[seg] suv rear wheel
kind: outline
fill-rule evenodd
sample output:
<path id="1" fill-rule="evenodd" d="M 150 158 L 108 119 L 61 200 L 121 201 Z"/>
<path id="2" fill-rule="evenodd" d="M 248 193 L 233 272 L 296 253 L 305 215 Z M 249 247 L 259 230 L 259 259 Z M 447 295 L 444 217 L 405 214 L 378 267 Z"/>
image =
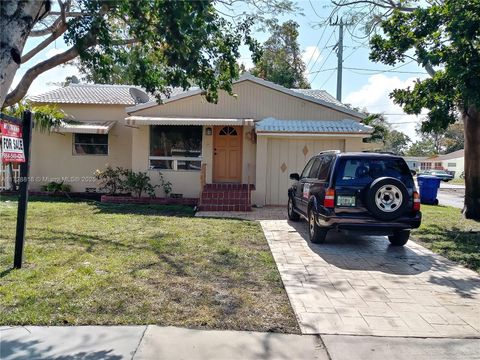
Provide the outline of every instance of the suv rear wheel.
<path id="1" fill-rule="evenodd" d="M 403 183 L 397 179 L 389 177 L 383 177 L 377 179 L 372 182 L 366 196 L 366 206 L 375 217 L 385 221 L 393 220 L 404 214 L 408 207 L 409 199 L 409 195 L 407 189 Z"/>
<path id="2" fill-rule="evenodd" d="M 325 241 L 327 234 L 328 229 L 324 229 L 317 225 L 316 218 L 314 211 L 310 210 L 309 210 L 308 214 L 309 232 L 309 237 L 311 242 L 317 244 L 325 242 Z"/>
<path id="3" fill-rule="evenodd" d="M 288 202 L 288 209 L 287 207 L 288 215 L 288 219 L 292 221 L 298 221 L 300 218 L 299 214 L 297 214 L 294 210 L 294 205 L 293 200 L 290 196 Z"/>
<path id="4" fill-rule="evenodd" d="M 400 230 L 402 231 L 397 231 L 391 236 L 389 236 L 389 240 L 392 246 L 404 246 L 407 242 L 409 238 L 410 234 L 410 230 Z"/>

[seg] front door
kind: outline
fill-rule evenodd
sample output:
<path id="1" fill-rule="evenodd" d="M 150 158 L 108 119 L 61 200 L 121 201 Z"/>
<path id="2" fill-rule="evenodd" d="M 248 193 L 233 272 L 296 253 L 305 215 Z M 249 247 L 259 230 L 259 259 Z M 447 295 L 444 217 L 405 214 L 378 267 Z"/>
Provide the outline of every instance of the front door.
<path id="1" fill-rule="evenodd" d="M 242 126 L 216 126 L 214 129 L 214 138 L 213 145 L 214 149 L 213 162 L 213 182 L 241 183 L 242 171 Z"/>

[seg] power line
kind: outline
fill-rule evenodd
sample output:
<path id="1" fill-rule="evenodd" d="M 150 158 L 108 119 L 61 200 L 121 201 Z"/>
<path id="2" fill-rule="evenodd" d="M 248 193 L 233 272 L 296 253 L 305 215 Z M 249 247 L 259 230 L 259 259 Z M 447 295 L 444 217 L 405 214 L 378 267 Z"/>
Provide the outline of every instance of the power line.
<path id="1" fill-rule="evenodd" d="M 322 52 L 319 52 L 315 61 L 310 69 L 310 73 L 312 73 L 312 71 L 314 68 L 316 64 L 320 58 L 322 54 Z M 333 36 L 334 34 L 334 32 L 332 32 L 330 36 L 326 42 L 326 47 L 325 45 L 324 50 L 328 48 L 327 45 Z M 332 47 L 332 49 L 331 52 L 333 49 Z"/>
<path id="2" fill-rule="evenodd" d="M 318 72 L 316 72 L 314 77 L 311 82 L 312 83 L 313 83 L 318 75 L 325 65 L 329 58 L 331 54 L 332 54 L 335 47 L 332 47 L 330 50 L 330 51 L 325 59 L 321 65 Z M 332 36 L 330 38 L 333 36 L 334 32 L 332 32 Z"/>
<path id="3" fill-rule="evenodd" d="M 322 40 L 327 28 L 327 26 L 325 26 L 323 31 L 316 45 L 315 44 L 315 49 L 318 49 L 318 47 L 321 41 Z M 309 65 L 315 54 L 315 50 L 314 50 L 306 66 L 307 69 Z M 319 54 L 320 56 L 320 53 Z"/>
<path id="4" fill-rule="evenodd" d="M 333 70 L 330 75 L 327 78 L 323 84 L 322 82 L 322 86 L 321 84 L 320 89 L 323 89 L 323 86 L 328 82 L 335 72 Z M 335 70 L 336 70 L 336 68 L 332 69 Z"/>
<path id="5" fill-rule="evenodd" d="M 394 69 L 388 70 L 390 69 L 385 69 L 379 70 L 363 68 L 349 67 L 345 67 L 343 68 L 353 72 L 360 75 L 371 75 L 385 73 L 393 73 L 414 74 L 427 74 L 426 72 L 414 71 L 399 71 Z M 359 73 L 355 71 L 364 71 L 369 73 Z"/>

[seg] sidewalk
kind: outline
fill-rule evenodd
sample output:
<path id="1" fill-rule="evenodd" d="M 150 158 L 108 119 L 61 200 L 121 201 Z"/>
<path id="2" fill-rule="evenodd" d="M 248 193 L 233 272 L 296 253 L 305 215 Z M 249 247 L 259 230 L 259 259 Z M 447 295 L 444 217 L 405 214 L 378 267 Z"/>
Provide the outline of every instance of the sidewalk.
<path id="1" fill-rule="evenodd" d="M 205 360 L 267 359 L 312 360 L 397 360 L 404 359 L 427 360 L 431 359 L 442 360 L 470 360 L 479 359 L 480 339 L 448 339 L 398 338 L 363 336 L 326 335 L 321 336 L 231 331 L 193 330 L 174 327 L 144 326 L 110 326 L 48 327 L 0 327 L 0 360 L 39 359 L 66 360 L 86 360 L 157 359 L 168 360 L 172 359 Z"/>

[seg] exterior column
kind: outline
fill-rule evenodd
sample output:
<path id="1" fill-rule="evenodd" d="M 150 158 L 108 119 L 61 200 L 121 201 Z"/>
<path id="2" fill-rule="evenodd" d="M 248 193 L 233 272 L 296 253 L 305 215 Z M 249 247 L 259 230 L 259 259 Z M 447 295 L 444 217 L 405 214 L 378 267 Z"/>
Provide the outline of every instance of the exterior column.
<path id="1" fill-rule="evenodd" d="M 267 150 L 268 138 L 261 136 L 257 136 L 256 155 L 256 190 L 252 194 L 252 203 L 257 206 L 266 206 L 266 197 L 267 175 Z"/>

